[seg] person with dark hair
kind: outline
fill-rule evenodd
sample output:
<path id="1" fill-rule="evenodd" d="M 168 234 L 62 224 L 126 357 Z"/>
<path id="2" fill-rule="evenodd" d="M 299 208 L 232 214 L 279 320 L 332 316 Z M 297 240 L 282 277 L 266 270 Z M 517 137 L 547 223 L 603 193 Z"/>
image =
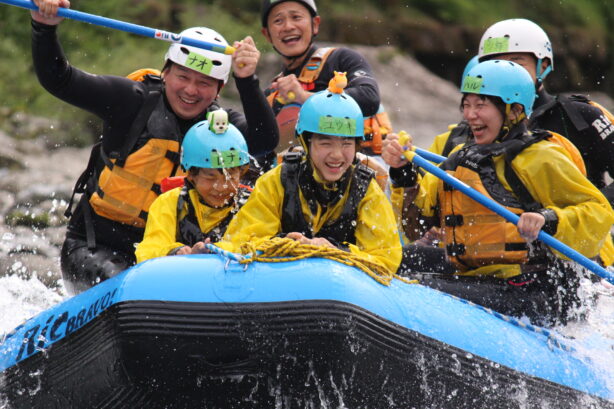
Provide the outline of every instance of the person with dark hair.
<path id="1" fill-rule="evenodd" d="M 166 177 L 183 173 L 179 167 L 179 149 L 185 133 L 195 124 L 205 119 L 208 112 L 218 109 L 217 97 L 229 78 L 232 66 L 245 114 L 228 109 L 229 121 L 237 127 L 245 137 L 251 155 L 264 155 L 274 150 L 279 139 L 275 118 L 260 88 L 255 72 L 260 55 L 250 36 L 234 44 L 236 51 L 232 56 L 175 43 L 170 46 L 164 60 L 164 67 L 160 76 L 146 75 L 141 82 L 118 76 L 89 74 L 69 64 L 58 40 L 57 26 L 62 20 L 57 14 L 58 7 L 70 7 L 68 0 L 36 0 L 39 11 L 32 11 L 32 51 L 35 71 L 42 86 L 59 99 L 95 114 L 104 122 L 101 142 L 94 146 L 87 169 L 77 182 L 74 193 L 83 193 L 74 213 L 67 209 L 70 220 L 61 255 L 61 265 L 64 282 L 70 293 L 80 292 L 124 270 L 135 262 L 134 245 L 142 240 L 150 205 L 159 194 L 161 181 Z M 228 43 L 220 34 L 208 28 L 196 27 L 183 31 L 181 35 L 227 47 Z"/>
<path id="2" fill-rule="evenodd" d="M 152 203 L 143 239 L 136 248 L 137 262 L 168 255 L 196 254 L 205 252 L 205 243 L 219 241 L 223 236 L 229 223 L 249 196 L 250 187 L 241 184 L 241 179 L 248 169 L 250 160 L 245 140 L 239 130 L 227 121 L 227 113 L 223 110 L 211 111 L 209 119 L 196 124 L 185 134 L 181 151 L 181 166 L 187 172 L 183 186 L 177 187 L 162 194 Z"/>
<path id="3" fill-rule="evenodd" d="M 614 207 L 614 183 L 606 184 L 606 173 L 614 179 L 614 125 L 611 121 L 611 114 L 597 106 L 585 97 L 578 95 L 567 97 L 559 95 L 553 96 L 547 92 L 544 82 L 548 74 L 554 71 L 554 54 L 552 45 L 545 31 L 532 21 L 525 19 L 511 19 L 496 22 L 484 32 L 479 45 L 479 62 L 495 59 L 512 61 L 522 66 L 532 76 L 537 95 L 528 125 L 530 129 L 544 129 L 558 133 L 570 140 L 579 150 L 584 160 L 589 180 L 602 191 Z"/>
<path id="4" fill-rule="evenodd" d="M 548 324 L 562 323 L 575 316 L 575 309 L 582 301 L 578 293 L 580 279 L 586 274 L 585 270 L 536 240 L 539 231 L 543 230 L 587 257 L 596 257 L 608 234 L 614 218 L 614 212 L 605 197 L 580 171 L 565 148 L 550 141 L 551 135 L 548 131 L 529 131 L 527 127 L 535 96 L 534 83 L 528 72 L 519 65 L 509 61 L 495 60 L 481 63 L 470 70 L 461 87 L 463 116 L 471 130 L 472 140 L 454 152 L 439 167 L 477 191 L 491 198 L 519 216 L 517 227 L 431 174 L 419 177 L 415 168 L 401 157 L 404 149 L 395 134 L 386 139 L 382 156 L 391 167 L 390 176 L 397 186 L 417 188 L 414 203 L 421 211 L 424 223 L 441 226 L 446 255 L 458 270 L 453 273 L 442 273 L 433 269 L 420 276 L 421 283 L 474 302 L 502 313 L 521 317 L 525 316 L 536 322 Z"/>
<path id="5" fill-rule="evenodd" d="M 262 34 L 282 58 L 283 64 L 282 72 L 276 76 L 265 92 L 277 118 L 280 131 L 280 143 L 277 151 L 283 151 L 295 142 L 294 134 L 299 108 L 313 93 L 326 89 L 335 72 L 345 72 L 347 80 L 345 92 L 357 102 L 366 120 L 365 137 L 362 147 L 365 152 L 379 154 L 382 139 L 391 129 L 390 122 L 380 103 L 379 89 L 370 66 L 363 56 L 347 47 L 319 47 L 313 42 L 319 32 L 321 19 L 314 0 L 264 0 L 261 9 Z"/>
<path id="6" fill-rule="evenodd" d="M 360 141 L 364 136 L 362 112 L 356 101 L 343 92 L 343 85 L 314 94 L 302 105 L 296 129 L 296 135 L 303 148 L 303 152 L 292 152 L 285 157 L 282 163 L 259 178 L 249 199 L 229 225 L 225 237 L 217 245 L 229 251 L 240 252 L 243 243 L 253 243 L 257 245 L 274 237 L 286 237 L 301 243 L 340 249 L 362 257 L 378 265 L 391 276 L 395 273 L 401 260 L 401 246 L 391 205 L 376 181 L 371 170 L 356 160 L 356 154 Z"/>

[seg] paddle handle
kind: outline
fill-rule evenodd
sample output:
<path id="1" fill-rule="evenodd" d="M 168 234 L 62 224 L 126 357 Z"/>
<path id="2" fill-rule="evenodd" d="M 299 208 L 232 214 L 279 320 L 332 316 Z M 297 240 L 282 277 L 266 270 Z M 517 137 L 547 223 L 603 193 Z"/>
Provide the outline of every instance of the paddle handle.
<path id="1" fill-rule="evenodd" d="M 222 46 L 212 43 L 198 40 L 162 30 L 151 28 L 144 26 L 82 12 L 65 8 L 58 8 L 58 16 L 91 24 L 105 27 L 160 40 L 188 45 L 208 50 L 219 53 L 231 55 L 235 52 L 235 48 L 230 46 Z M 30 0 L 0 0 L 0 3 L 6 4 L 37 11 L 38 7 Z"/>
<path id="2" fill-rule="evenodd" d="M 431 163 L 413 151 L 409 150 L 404 152 L 404 157 L 418 166 L 431 173 L 453 187 L 504 218 L 516 226 L 520 217 L 503 206 L 472 188 Z M 538 235 L 538 239 L 586 268 L 614 285 L 614 274 L 570 247 L 566 245 L 544 231 L 540 231 Z M 408 136 L 399 134 L 399 143 L 403 146 L 409 141 Z"/>

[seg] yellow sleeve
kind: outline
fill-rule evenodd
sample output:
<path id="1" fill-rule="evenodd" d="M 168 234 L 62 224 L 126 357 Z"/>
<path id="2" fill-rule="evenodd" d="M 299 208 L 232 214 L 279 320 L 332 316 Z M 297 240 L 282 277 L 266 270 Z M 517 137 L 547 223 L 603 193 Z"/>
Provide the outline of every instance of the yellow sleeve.
<path id="1" fill-rule="evenodd" d="M 143 240 L 138 245 L 135 252 L 138 263 L 146 260 L 167 255 L 169 251 L 177 247 L 183 246 L 183 244 L 176 241 L 177 216 L 176 211 L 177 201 L 181 188 L 175 188 L 163 194 L 156 198 L 150 207 Z"/>
<path id="2" fill-rule="evenodd" d="M 434 141 L 428 149 L 428 151 L 436 154 L 441 155 L 444 150 L 445 145 L 449 137 L 451 132 L 457 125 L 448 125 L 448 131 L 441 134 L 435 136 Z"/>
<path id="3" fill-rule="evenodd" d="M 405 233 L 403 226 L 403 211 L 405 196 L 405 188 L 400 187 L 396 187 L 391 184 L 390 191 L 390 200 L 395 217 L 395 219 L 398 231 L 399 232 L 402 244 L 409 244 L 410 242 Z"/>
<path id="4" fill-rule="evenodd" d="M 606 198 L 580 171 L 577 167 L 567 156 L 562 147 L 549 142 L 544 141 L 535 144 L 527 148 L 513 160 L 512 166 L 531 194 L 542 205 L 555 211 L 559 219 L 557 231 L 554 237 L 587 257 L 595 257 L 605 242 L 606 237 L 614 221 L 614 212 Z"/>
<path id="5" fill-rule="evenodd" d="M 281 172 L 282 166 L 278 166 L 259 178 L 249 198 L 230 223 L 227 229 L 222 241 L 215 244 L 228 251 L 239 252 L 242 243 L 251 242 L 256 244 L 273 237 L 281 231 L 281 217 L 284 193 L 281 183 Z"/>
<path id="6" fill-rule="evenodd" d="M 358 217 L 356 229 L 356 245 L 349 246 L 351 252 L 386 267 L 392 274 L 396 272 L 401 262 L 402 250 L 394 214 L 391 204 L 376 182 L 372 180 L 366 193 L 358 208 Z"/>
<path id="7" fill-rule="evenodd" d="M 419 179 L 419 191 L 413 203 L 422 210 L 422 214 L 427 217 L 431 217 L 435 216 L 435 212 L 438 202 L 438 197 L 439 179 L 434 175 L 427 172 L 423 177 Z"/>

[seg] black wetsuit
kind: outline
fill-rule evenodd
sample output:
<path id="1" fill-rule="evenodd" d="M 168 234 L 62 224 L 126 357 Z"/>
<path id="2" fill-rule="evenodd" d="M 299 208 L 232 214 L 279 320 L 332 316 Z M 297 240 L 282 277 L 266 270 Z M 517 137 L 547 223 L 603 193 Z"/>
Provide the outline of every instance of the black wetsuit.
<path id="1" fill-rule="evenodd" d="M 594 185 L 600 189 L 612 204 L 614 204 L 614 184 L 606 185 L 605 176 L 606 172 L 614 179 L 614 125 L 607 120 L 600 109 L 582 101 L 567 97 L 550 95 L 542 89 L 538 93 L 538 97 L 535 102 L 529 124 L 530 129 L 542 129 L 552 131 L 561 134 L 571 141 L 579 150 L 584 160 L 587 171 L 587 177 Z"/>
<path id="2" fill-rule="evenodd" d="M 77 69 L 68 63 L 56 34 L 56 26 L 49 26 L 32 21 L 32 52 L 35 71 L 42 86 L 53 95 L 66 102 L 90 112 L 103 120 L 102 148 L 107 153 L 119 150 L 124 142 L 129 129 L 144 102 L 147 89 L 146 84 L 118 76 L 93 75 Z M 123 224 L 98 215 L 92 210 L 84 194 L 70 220 L 61 258 L 63 275 L 70 291 L 80 291 L 121 271 L 135 262 L 134 244 L 142 240 L 144 229 Z M 257 76 L 246 78 L 234 78 L 246 113 L 228 110 L 229 120 L 244 134 L 251 156 L 264 155 L 274 150 L 278 143 L 279 137 L 277 126 L 273 113 L 260 89 Z M 96 241 L 96 248 L 88 249 L 84 211 L 90 213 Z M 205 119 L 206 111 L 192 120 L 176 119 L 182 137 L 192 125 Z M 164 96 L 168 111 L 172 112 Z"/>
<path id="3" fill-rule="evenodd" d="M 334 71 L 341 72 L 346 72 L 348 84 L 344 91 L 354 99 L 360 107 L 364 116 L 371 116 L 376 114 L 380 105 L 380 97 L 378 85 L 374 77 L 370 66 L 364 57 L 355 51 L 342 47 L 334 49 L 327 58 L 323 67 L 318 77 L 313 84 L 313 88 L 308 90 L 310 92 L 317 92 L 327 89 L 329 81 L 334 77 Z M 298 78 L 304 66 L 309 60 L 318 47 L 314 44 L 306 55 L 304 62 L 300 66 L 293 69 L 289 69 L 285 68 L 279 76 L 287 76 L 293 74 Z M 280 102 L 275 101 L 273 108 L 275 115 L 279 112 L 283 106 Z M 264 91 L 267 96 L 272 91 L 268 89 Z"/>

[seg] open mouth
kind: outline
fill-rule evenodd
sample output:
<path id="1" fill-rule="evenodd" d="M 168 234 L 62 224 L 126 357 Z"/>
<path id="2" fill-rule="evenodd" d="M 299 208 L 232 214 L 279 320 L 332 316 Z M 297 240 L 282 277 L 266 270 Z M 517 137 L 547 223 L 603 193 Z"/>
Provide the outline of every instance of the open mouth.
<path id="1" fill-rule="evenodd" d="M 334 172 L 337 172 L 342 169 L 342 168 L 344 164 L 343 162 L 341 163 L 326 163 L 327 168 Z"/>
<path id="2" fill-rule="evenodd" d="M 179 97 L 180 101 L 185 104 L 190 105 L 194 105 L 198 103 L 200 101 L 197 99 L 193 99 L 187 98 L 180 96 Z"/>
<path id="3" fill-rule="evenodd" d="M 293 35 L 289 36 L 283 37 L 281 41 L 285 44 L 288 45 L 297 43 L 301 38 L 301 36 L 299 35 Z"/>
<path id="4" fill-rule="evenodd" d="M 481 133 L 487 129 L 487 126 L 483 125 L 478 125 L 480 126 L 471 126 L 471 129 L 475 136 L 476 133 Z"/>

